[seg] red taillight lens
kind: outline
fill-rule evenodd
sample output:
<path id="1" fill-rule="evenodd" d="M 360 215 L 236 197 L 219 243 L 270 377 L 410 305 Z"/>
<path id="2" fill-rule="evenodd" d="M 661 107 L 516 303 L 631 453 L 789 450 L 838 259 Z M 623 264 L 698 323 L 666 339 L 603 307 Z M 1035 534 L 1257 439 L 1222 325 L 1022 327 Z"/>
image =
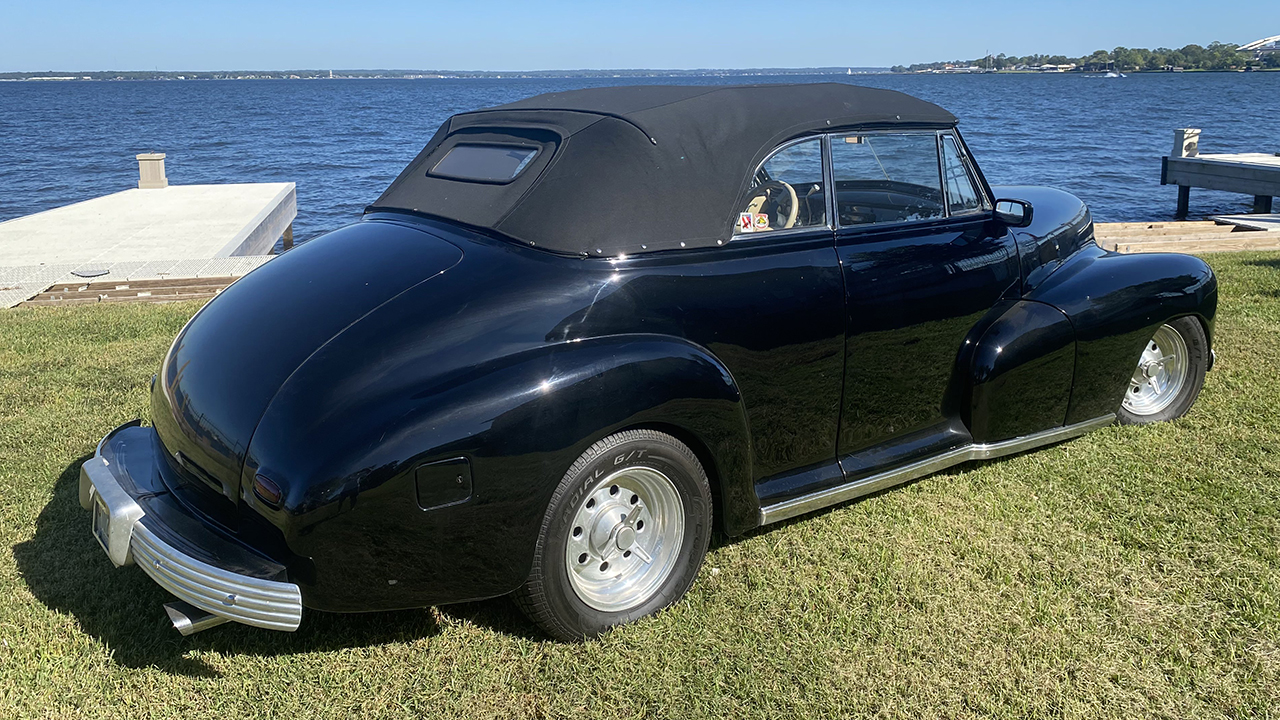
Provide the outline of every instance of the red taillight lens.
<path id="1" fill-rule="evenodd" d="M 254 493 L 265 502 L 273 507 L 279 507 L 282 497 L 282 492 L 279 486 L 272 480 L 262 475 L 256 475 L 254 482 Z"/>

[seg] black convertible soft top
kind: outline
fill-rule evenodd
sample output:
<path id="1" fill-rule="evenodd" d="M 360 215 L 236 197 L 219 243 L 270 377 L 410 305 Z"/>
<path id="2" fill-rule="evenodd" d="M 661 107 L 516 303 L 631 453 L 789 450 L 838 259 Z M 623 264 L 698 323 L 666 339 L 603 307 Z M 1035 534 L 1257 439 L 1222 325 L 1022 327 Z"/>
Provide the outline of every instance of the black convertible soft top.
<path id="1" fill-rule="evenodd" d="M 556 252 L 603 256 L 685 247 L 715 246 L 731 240 L 741 194 L 748 189 L 753 171 L 778 144 L 800 136 L 847 128 L 908 127 L 950 127 L 957 119 L 943 108 L 898 92 L 833 83 L 733 86 L 639 86 L 586 89 L 540 95 L 509 104 L 452 116 L 368 211 L 401 208 L 496 231 L 518 241 Z M 460 179 L 453 168 L 479 146 L 524 159 L 513 178 Z M 459 146 L 467 146 L 448 162 L 440 162 Z"/>

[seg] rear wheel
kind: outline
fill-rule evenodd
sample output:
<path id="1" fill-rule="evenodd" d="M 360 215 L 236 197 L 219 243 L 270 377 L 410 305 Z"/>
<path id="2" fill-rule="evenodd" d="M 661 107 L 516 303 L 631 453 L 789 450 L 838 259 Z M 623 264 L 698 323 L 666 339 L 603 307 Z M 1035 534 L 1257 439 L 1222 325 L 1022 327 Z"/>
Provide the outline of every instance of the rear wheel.
<path id="1" fill-rule="evenodd" d="M 1183 317 L 1160 326 L 1145 346 L 1126 392 L 1119 416 L 1120 422 L 1128 424 L 1144 424 L 1173 420 L 1185 414 L 1195 402 L 1203 385 L 1209 361 L 1208 341 L 1202 325 L 1193 317 Z"/>
<path id="2" fill-rule="evenodd" d="M 513 596 L 524 612 L 552 636 L 568 641 L 596 636 L 610 628 L 652 614 L 679 600 L 692 584 L 708 548 L 712 514 L 710 486 L 703 467 L 688 447 L 669 435 L 650 430 L 633 430 L 612 435 L 589 448 L 565 474 L 547 509 L 536 546 L 534 566 L 529 579 Z"/>

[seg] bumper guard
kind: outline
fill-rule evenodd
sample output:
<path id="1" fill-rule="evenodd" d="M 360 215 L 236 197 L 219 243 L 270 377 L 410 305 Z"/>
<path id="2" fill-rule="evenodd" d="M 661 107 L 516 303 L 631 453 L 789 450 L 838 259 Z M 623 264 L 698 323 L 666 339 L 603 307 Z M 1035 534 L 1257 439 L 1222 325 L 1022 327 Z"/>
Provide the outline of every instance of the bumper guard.
<path id="1" fill-rule="evenodd" d="M 123 463 L 111 462 L 114 456 L 109 445 L 123 431 L 141 426 L 136 420 L 112 430 L 99 444 L 95 456 L 83 464 L 80 475 L 79 498 L 82 506 L 92 511 L 93 532 L 113 564 L 119 566 L 136 563 L 158 584 L 183 601 L 210 614 L 232 621 L 272 630 L 293 631 L 300 625 L 302 611 L 301 592 L 296 584 L 253 577 L 214 566 L 181 551 L 168 543 L 149 525 L 163 524 L 161 519 L 148 516 L 140 500 L 145 495 L 129 477 Z"/>

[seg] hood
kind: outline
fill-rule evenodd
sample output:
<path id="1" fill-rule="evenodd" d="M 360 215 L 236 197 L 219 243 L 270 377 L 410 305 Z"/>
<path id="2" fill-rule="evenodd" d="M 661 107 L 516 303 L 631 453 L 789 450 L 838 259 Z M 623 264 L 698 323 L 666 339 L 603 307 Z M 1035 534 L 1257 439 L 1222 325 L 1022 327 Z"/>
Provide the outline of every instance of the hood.
<path id="1" fill-rule="evenodd" d="M 238 503 L 241 472 L 253 433 L 273 397 L 298 367 L 337 334 L 394 297 L 458 264 L 464 254 L 458 247 L 422 229 L 391 222 L 369 220 L 337 230 L 306 243 L 269 262 L 232 284 L 201 310 L 178 335 L 163 364 L 152 393 L 152 422 L 182 482 Z"/>

